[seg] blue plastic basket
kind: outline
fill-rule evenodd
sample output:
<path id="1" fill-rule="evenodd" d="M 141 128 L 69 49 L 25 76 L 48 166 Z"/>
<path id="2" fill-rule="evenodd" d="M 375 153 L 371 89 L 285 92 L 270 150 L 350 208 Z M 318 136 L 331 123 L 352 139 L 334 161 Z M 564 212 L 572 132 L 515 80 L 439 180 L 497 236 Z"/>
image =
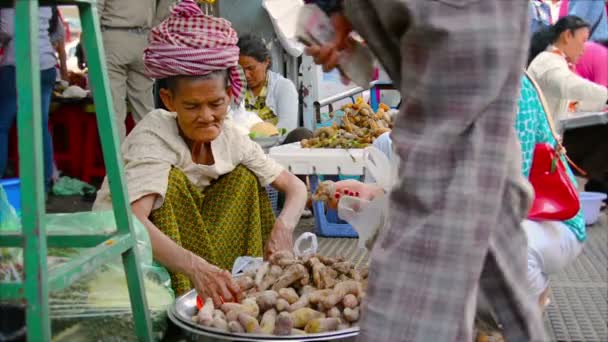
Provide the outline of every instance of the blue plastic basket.
<path id="1" fill-rule="evenodd" d="M 21 206 L 20 183 L 20 178 L 11 178 L 9 179 L 0 179 L 0 183 L 6 193 L 7 199 L 10 204 L 15 210 L 17 213 L 21 213 Z"/>
<path id="2" fill-rule="evenodd" d="M 351 225 L 339 218 L 336 211 L 332 209 L 326 208 L 324 202 L 313 201 L 313 208 L 316 226 L 316 231 L 317 235 L 325 237 L 358 238 L 357 232 L 353 229 Z M 311 190 L 314 194 L 320 180 L 327 179 L 332 179 L 334 180 L 350 178 L 359 178 L 359 176 L 311 176 L 310 179 Z"/>
<path id="3" fill-rule="evenodd" d="M 278 203 L 279 193 L 276 189 L 269 185 L 265 187 L 265 189 L 268 195 L 269 199 L 271 203 L 272 209 L 275 215 L 278 215 L 279 213 Z"/>

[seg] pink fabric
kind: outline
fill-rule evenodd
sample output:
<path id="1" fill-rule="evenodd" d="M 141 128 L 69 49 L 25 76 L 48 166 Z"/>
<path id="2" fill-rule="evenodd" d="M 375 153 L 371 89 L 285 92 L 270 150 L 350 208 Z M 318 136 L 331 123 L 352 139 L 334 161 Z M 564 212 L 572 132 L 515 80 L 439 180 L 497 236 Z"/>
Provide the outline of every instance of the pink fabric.
<path id="1" fill-rule="evenodd" d="M 246 87 L 246 81 L 242 70 L 238 63 L 239 49 L 236 44 L 238 37 L 230 22 L 224 19 L 205 15 L 194 0 L 182 0 L 172 11 L 171 15 L 159 25 L 151 30 L 149 37 L 149 46 L 144 52 L 145 69 L 148 76 L 157 79 L 180 75 L 195 76 L 202 76 L 218 70 L 228 70 L 234 101 L 238 104 L 243 99 Z"/>
<path id="2" fill-rule="evenodd" d="M 569 0 L 561 0 L 560 6 L 559 17 L 558 19 L 568 15 L 569 13 Z"/>
<path id="3" fill-rule="evenodd" d="M 608 48 L 598 43 L 592 42 L 587 42 L 585 45 L 585 49 L 584 53 L 576 64 L 576 71 L 578 75 L 595 83 L 608 87 Z"/>

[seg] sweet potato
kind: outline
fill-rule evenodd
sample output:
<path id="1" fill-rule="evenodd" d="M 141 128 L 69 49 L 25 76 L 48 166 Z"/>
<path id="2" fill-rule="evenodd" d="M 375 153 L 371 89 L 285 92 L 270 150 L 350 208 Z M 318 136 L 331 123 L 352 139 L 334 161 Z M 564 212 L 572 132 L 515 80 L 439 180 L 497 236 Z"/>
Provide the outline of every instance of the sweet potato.
<path id="1" fill-rule="evenodd" d="M 359 307 L 357 307 L 353 309 L 349 308 L 345 308 L 343 313 L 344 317 L 345 320 L 349 322 L 354 322 L 358 321 L 359 317 L 359 311 L 360 313 Z"/>
<path id="2" fill-rule="evenodd" d="M 338 262 L 333 264 L 331 267 L 335 270 L 340 273 L 347 274 L 353 269 L 353 265 L 351 262 L 347 261 L 342 261 L 344 262 Z"/>
<path id="3" fill-rule="evenodd" d="M 304 335 L 307 333 L 304 330 L 293 328 L 291 332 L 291 335 Z"/>
<path id="4" fill-rule="evenodd" d="M 291 313 L 294 321 L 294 328 L 301 328 L 305 327 L 310 320 L 324 317 L 324 313 L 308 308 L 303 308 L 295 311 Z"/>
<path id="5" fill-rule="evenodd" d="M 220 309 L 215 309 L 213 313 L 213 318 L 220 318 L 225 319 L 226 317 L 223 311 L 219 310 Z"/>
<path id="6" fill-rule="evenodd" d="M 270 263 L 268 262 L 264 262 L 261 267 L 257 270 L 255 278 L 255 284 L 259 289 L 264 279 L 270 268 Z"/>
<path id="7" fill-rule="evenodd" d="M 274 265 L 278 265 L 281 259 L 295 259 L 295 255 L 292 252 L 285 250 L 281 251 L 279 251 L 273 254 L 270 258 L 270 263 Z"/>
<path id="8" fill-rule="evenodd" d="M 211 327 L 224 331 L 229 331 L 228 322 L 224 319 L 218 316 L 219 317 L 215 317 L 212 322 Z"/>
<path id="9" fill-rule="evenodd" d="M 252 288 L 256 285 L 254 281 L 251 277 L 246 276 L 242 276 L 235 279 L 235 282 L 243 292 L 247 291 Z"/>
<path id="10" fill-rule="evenodd" d="M 310 303 L 309 299 L 310 295 L 310 293 L 306 293 L 308 294 L 303 294 L 297 301 L 289 306 L 288 311 L 291 312 L 307 307 Z"/>
<path id="11" fill-rule="evenodd" d="M 286 300 L 282 298 L 280 298 L 276 301 L 276 305 L 275 306 L 277 311 L 280 312 L 286 311 L 289 310 L 290 306 L 289 302 Z"/>
<path id="12" fill-rule="evenodd" d="M 256 298 L 256 302 L 259 308 L 262 312 L 264 312 L 272 308 L 276 305 L 277 299 L 279 298 L 279 294 L 275 291 L 269 290 L 263 292 Z"/>
<path id="13" fill-rule="evenodd" d="M 244 333 L 245 331 L 245 330 L 241 324 L 237 321 L 232 321 L 228 323 L 228 330 L 233 333 Z"/>
<path id="14" fill-rule="evenodd" d="M 213 320 L 214 305 L 213 301 L 210 297 L 205 300 L 204 305 L 201 309 L 197 314 L 198 318 L 198 322 L 197 323 L 204 326 L 210 326 Z"/>
<path id="15" fill-rule="evenodd" d="M 274 331 L 274 335 L 281 336 L 287 336 L 291 334 L 294 324 L 293 318 L 290 313 L 285 312 L 281 312 L 277 317 Z"/>
<path id="16" fill-rule="evenodd" d="M 288 287 L 295 282 L 303 278 L 308 276 L 308 271 L 303 265 L 299 264 L 295 264 L 288 267 L 283 274 L 272 287 L 272 290 L 277 291 L 283 288 Z"/>
<path id="17" fill-rule="evenodd" d="M 345 281 L 337 284 L 333 289 L 333 293 L 323 298 L 321 301 L 325 308 L 330 308 L 341 302 L 346 295 L 349 294 L 359 295 L 361 292 L 361 285 L 359 282 L 351 280 L 352 281 Z"/>
<path id="18" fill-rule="evenodd" d="M 239 303 L 226 303 L 222 304 L 221 309 L 223 312 L 227 314 L 232 311 L 240 312 L 244 312 L 256 318 L 259 314 L 259 308 L 254 298 L 248 298 Z"/>
<path id="19" fill-rule="evenodd" d="M 293 288 L 283 288 L 278 291 L 279 296 L 284 299 L 291 304 L 295 303 L 299 298 L 298 294 L 296 292 Z"/>
<path id="20" fill-rule="evenodd" d="M 341 311 L 337 307 L 333 307 L 327 311 L 327 317 L 340 318 L 342 315 Z"/>
<path id="21" fill-rule="evenodd" d="M 275 329 L 277 315 L 277 311 L 275 309 L 271 309 L 267 311 L 263 314 L 263 315 L 260 322 L 260 329 L 262 333 L 268 334 L 272 334 Z"/>
<path id="22" fill-rule="evenodd" d="M 333 290 L 329 289 L 326 289 L 322 290 L 317 290 L 309 294 L 309 302 L 312 304 L 316 304 L 320 302 L 325 298 L 333 294 L 334 292 Z"/>
<path id="23" fill-rule="evenodd" d="M 344 298 L 342 302 L 345 308 L 348 308 L 353 309 L 359 305 L 359 304 L 358 300 L 356 296 L 352 294 L 347 294 Z"/>
<path id="24" fill-rule="evenodd" d="M 312 334 L 317 333 L 328 332 L 337 330 L 338 326 L 340 323 L 340 319 L 336 318 L 317 318 L 309 321 L 305 328 L 306 333 Z"/>
<path id="25" fill-rule="evenodd" d="M 271 265 L 269 272 L 270 275 L 278 279 L 282 274 L 283 272 L 283 268 L 277 265 Z"/>
<path id="26" fill-rule="evenodd" d="M 245 330 L 248 333 L 259 333 L 260 331 L 260 327 L 258 322 L 257 319 L 245 313 L 241 312 L 238 316 L 238 320 L 241 325 Z"/>

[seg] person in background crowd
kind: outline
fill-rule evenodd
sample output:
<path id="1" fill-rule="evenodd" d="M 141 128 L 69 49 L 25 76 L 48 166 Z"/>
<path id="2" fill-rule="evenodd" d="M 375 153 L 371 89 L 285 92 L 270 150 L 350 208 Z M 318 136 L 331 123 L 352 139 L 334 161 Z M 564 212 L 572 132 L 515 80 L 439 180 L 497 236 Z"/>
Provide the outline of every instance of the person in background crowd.
<path id="1" fill-rule="evenodd" d="M 204 15 L 193 0 L 183 0 L 173 10 L 172 14 L 150 32 L 150 44 L 144 53 L 146 72 L 153 78 L 165 81 L 166 88 L 160 89 L 160 96 L 167 110 L 160 109 L 150 112 L 133 130 L 122 145 L 125 168 L 125 179 L 133 212 L 148 229 L 155 259 L 171 271 L 173 288 L 178 296 L 194 287 L 203 298 L 211 297 L 218 306 L 222 298 L 229 302 L 239 294 L 229 271 L 238 256 L 269 256 L 277 251 L 293 249 L 293 233 L 306 202 L 306 185 L 267 156 L 259 145 L 239 132 L 233 123 L 225 120 L 232 102 L 238 105 L 244 96 L 245 78 L 238 64 L 239 53 L 236 33 L 227 20 Z M 270 185 L 287 196 L 283 208 L 275 220 L 267 193 L 262 186 Z M 107 178 L 98 194 L 94 209 L 112 208 Z"/>
<path id="2" fill-rule="evenodd" d="M 338 1 L 314 1 L 331 15 L 336 35 L 335 42 L 322 46 L 311 46 L 306 50 L 325 71 L 335 68 L 352 28 L 361 35 L 383 65 L 402 97 L 402 106 L 391 135 L 396 153 L 398 169 L 390 198 L 388 227 L 378 238 L 371 253 L 370 280 L 360 325 L 359 341 L 471 341 L 478 294 L 482 290 L 497 315 L 507 341 L 546 341 L 539 307 L 531 301 L 526 289 L 526 237 L 520 225 L 531 204 L 532 194 L 530 186 L 521 173 L 521 158 L 514 126 L 516 101 L 528 38 L 528 1 L 486 0 L 482 1 L 426 0 Z"/>
<path id="3" fill-rule="evenodd" d="M 561 17 L 567 15 L 567 9 L 568 7 L 566 1 L 568 0 L 545 0 L 546 3 L 550 6 L 551 14 L 551 24 L 555 24 L 559 19 Z"/>
<path id="4" fill-rule="evenodd" d="M 584 52 L 576 64 L 576 71 L 579 76 L 597 84 L 603 85 L 604 87 L 608 87 L 608 40 L 606 43 L 602 44 L 594 42 L 589 42 L 585 43 Z"/>
<path id="5" fill-rule="evenodd" d="M 538 302 L 542 310 L 549 304 L 549 276 L 559 272 L 576 259 L 582 251 L 587 235 L 582 209 L 572 218 L 565 221 L 534 221 L 526 219 L 522 223 L 522 227 L 526 234 L 528 242 L 528 291 Z M 521 82 L 521 88 L 518 106 L 518 112 L 515 125 L 521 143 L 523 164 L 522 171 L 525 177 L 529 177 L 532 164 L 535 146 L 540 143 L 547 143 L 553 146 L 557 146 L 551 130 L 551 126 L 556 126 L 549 123 L 549 118 L 545 112 L 541 100 L 542 95 L 527 75 L 523 75 Z M 565 158 L 561 159 L 566 168 L 570 181 L 576 186 L 577 182 Z"/>
<path id="6" fill-rule="evenodd" d="M 313 133 L 305 128 L 298 128 L 299 115 L 298 94 L 296 89 L 291 81 L 279 74 L 270 70 L 271 62 L 270 52 L 262 38 L 251 34 L 248 34 L 240 37 L 237 45 L 240 50 L 239 63 L 244 70 L 247 81 L 247 89 L 244 101 L 245 109 L 255 113 L 264 121 L 269 122 L 280 128 L 285 128 L 289 133 L 284 142 L 286 144 L 311 138 Z"/>
<path id="7" fill-rule="evenodd" d="M 149 112 L 154 108 L 153 89 L 153 80 L 145 75 L 142 57 L 148 42 L 147 36 L 154 23 L 162 21 L 156 14 L 168 14 L 165 8 L 175 1 L 159 0 L 98 0 L 97 2 L 108 73 L 110 83 L 119 138 L 123 140 L 126 135 L 125 121 L 127 113 L 127 99 L 133 110 L 133 119 L 137 123 Z"/>
<path id="8" fill-rule="evenodd" d="M 69 77 L 67 66 L 67 58 L 65 48 L 66 35 L 65 28 L 63 24 L 63 20 L 60 12 L 57 6 L 52 6 L 52 15 L 50 23 L 49 32 L 51 43 L 56 51 L 58 56 L 59 68 L 59 75 L 61 79 L 67 81 Z"/>
<path id="9" fill-rule="evenodd" d="M 0 94 L 0 178 L 4 173 L 7 166 L 9 133 L 17 115 L 17 97 L 15 43 L 15 8 L 1 8 L 0 13 L 0 30 L 3 36 L 9 38 L 4 47 L 4 54 L 0 60 L 0 83 L 2 87 Z M 44 179 L 47 192 L 51 189 L 53 170 L 53 149 L 51 136 L 48 127 L 49 111 L 51 96 L 57 73 L 55 66 L 57 62 L 54 49 L 51 43 L 49 32 L 52 11 L 51 7 L 41 7 L 39 14 L 38 45 L 40 53 L 40 81 L 43 142 L 44 166 Z"/>
<path id="10" fill-rule="evenodd" d="M 298 127 L 298 93 L 292 82 L 281 75 L 270 70 L 271 62 L 270 52 L 261 37 L 248 34 L 240 37 L 237 45 L 240 50 L 239 63 L 244 70 L 247 81 L 247 91 L 245 97 L 245 108 L 258 114 L 261 119 L 282 128 L 292 131 Z"/>
<path id="11" fill-rule="evenodd" d="M 541 0 L 530 0 L 530 16 L 531 32 L 534 33 L 551 25 L 551 9 L 549 5 Z"/>
<path id="12" fill-rule="evenodd" d="M 556 121 L 566 118 L 569 112 L 584 111 L 597 111 L 603 109 L 608 99 L 608 89 L 604 86 L 583 79 L 574 72 L 575 64 L 583 53 L 585 43 L 588 39 L 590 30 L 588 24 L 580 18 L 575 16 L 567 16 L 562 18 L 552 27 L 536 33 L 533 37 L 530 51 L 528 71 L 531 76 L 540 86 L 548 102 L 549 109 Z"/>
<path id="13" fill-rule="evenodd" d="M 605 2 L 602 0 L 561 0 L 566 2 L 566 12 L 562 15 L 573 15 L 581 18 L 590 25 L 590 40 L 598 42 L 608 41 L 608 15 L 605 9 Z"/>

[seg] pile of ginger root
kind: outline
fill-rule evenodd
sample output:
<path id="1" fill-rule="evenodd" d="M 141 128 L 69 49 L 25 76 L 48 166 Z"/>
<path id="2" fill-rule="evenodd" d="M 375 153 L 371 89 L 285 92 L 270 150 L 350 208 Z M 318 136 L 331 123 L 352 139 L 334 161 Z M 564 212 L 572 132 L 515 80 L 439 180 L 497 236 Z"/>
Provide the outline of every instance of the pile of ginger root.
<path id="1" fill-rule="evenodd" d="M 213 302 L 210 298 L 206 300 L 203 306 L 192 319 L 197 324 L 227 332 L 283 336 L 322 333 L 346 329 L 356 326 L 360 316 L 359 304 L 364 297 L 367 284 L 367 268 L 356 269 L 352 263 L 340 257 L 334 258 L 315 255 L 304 258 L 297 258 L 291 252 L 283 251 L 275 254 L 259 268 L 234 279 L 244 293 L 238 303 L 224 303 L 218 308 L 214 307 Z"/>
<path id="2" fill-rule="evenodd" d="M 378 136 L 391 131 L 393 124 L 391 116 L 389 115 L 390 109 L 386 104 L 381 103 L 376 113 L 373 110 L 368 104 L 364 102 L 363 98 L 359 97 L 354 104 L 348 104 L 342 107 L 344 115 L 340 117 L 340 125 L 336 120 L 331 127 L 322 127 L 314 131 L 313 138 L 301 140 L 301 146 L 304 148 L 364 148 L 370 145 Z"/>

